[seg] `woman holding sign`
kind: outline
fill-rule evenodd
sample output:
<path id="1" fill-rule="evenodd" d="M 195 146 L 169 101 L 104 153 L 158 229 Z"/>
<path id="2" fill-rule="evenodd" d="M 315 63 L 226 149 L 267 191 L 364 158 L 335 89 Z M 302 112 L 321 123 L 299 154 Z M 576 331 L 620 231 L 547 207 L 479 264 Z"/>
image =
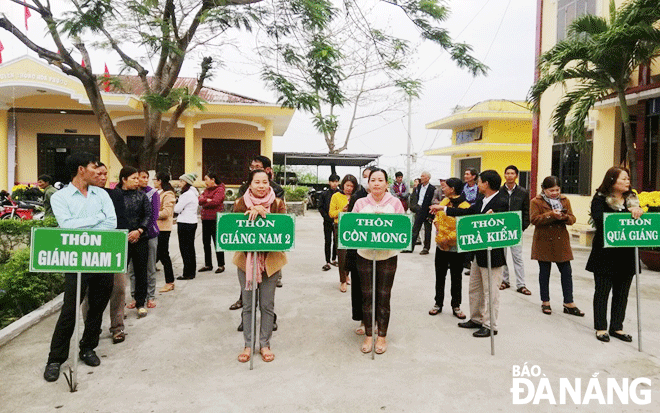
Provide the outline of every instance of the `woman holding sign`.
<path id="1" fill-rule="evenodd" d="M 561 194 L 558 177 L 548 176 L 542 182 L 542 193 L 536 196 L 530 203 L 530 223 L 535 226 L 533 238 L 531 259 L 539 261 L 539 276 L 540 292 L 542 303 L 542 312 L 548 315 L 552 314 L 549 293 L 549 281 L 551 269 L 551 263 L 555 263 L 560 271 L 562 288 L 564 300 L 564 312 L 576 316 L 584 316 L 584 313 L 577 308 L 573 301 L 572 269 L 570 262 L 573 258 L 570 242 L 570 236 L 565 226 L 574 224 L 577 220 L 572 211 L 570 201 Z"/>
<path id="2" fill-rule="evenodd" d="M 382 355 L 387 349 L 387 343 L 386 338 L 390 315 L 390 303 L 391 291 L 397 266 L 397 250 L 379 250 L 357 249 L 357 266 L 362 288 L 363 306 L 363 318 L 366 336 L 361 349 L 364 354 L 371 351 L 373 343 L 372 332 L 372 294 L 376 294 L 376 319 L 378 330 L 375 352 Z M 368 213 L 404 213 L 403 207 L 399 199 L 391 195 L 388 191 L 388 179 L 386 171 L 377 167 L 369 175 L 368 184 L 370 192 L 367 197 L 359 199 L 355 204 L 353 212 Z M 373 291 L 372 278 L 373 261 L 376 261 L 376 291 Z"/>
<path id="3" fill-rule="evenodd" d="M 285 252 L 236 252 L 232 261 L 238 268 L 239 281 L 242 287 L 242 300 L 243 304 L 242 317 L 244 341 L 244 350 L 238 356 L 239 362 L 246 362 L 250 360 L 251 354 L 250 344 L 252 339 L 252 288 L 258 287 L 258 300 L 261 317 L 259 342 L 261 358 L 266 362 L 272 362 L 275 357 L 270 348 L 270 339 L 272 334 L 274 322 L 274 298 L 277 282 L 281 269 L 287 262 Z M 259 216 L 265 218 L 268 213 L 286 213 L 286 206 L 283 200 L 277 198 L 270 184 L 268 175 L 263 169 L 251 170 L 248 179 L 249 188 L 242 197 L 236 200 L 234 208 L 235 213 L 244 212 L 253 222 Z M 253 267 L 254 258 L 253 254 L 257 254 L 256 280 L 253 279 Z"/>
<path id="4" fill-rule="evenodd" d="M 625 316 L 629 291 L 635 271 L 635 257 L 634 248 L 618 248 L 608 250 L 604 249 L 603 213 L 629 212 L 634 220 L 641 217 L 644 212 L 635 193 L 631 190 L 628 170 L 620 167 L 612 167 L 607 172 L 591 203 L 591 216 L 596 227 L 596 231 L 586 269 L 594 273 L 595 289 L 593 306 L 594 310 L 594 325 L 597 339 L 604 342 L 609 342 L 611 336 L 630 343 L 633 337 L 623 331 L 623 323 Z M 612 291 L 611 318 L 609 328 L 609 336 L 607 330 L 607 308 L 610 291 Z"/>

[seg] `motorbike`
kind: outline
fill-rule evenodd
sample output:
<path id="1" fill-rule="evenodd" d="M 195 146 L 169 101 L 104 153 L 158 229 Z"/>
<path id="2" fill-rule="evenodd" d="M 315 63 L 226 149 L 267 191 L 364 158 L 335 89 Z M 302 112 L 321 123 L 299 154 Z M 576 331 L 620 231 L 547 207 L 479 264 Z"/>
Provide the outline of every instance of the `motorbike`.
<path id="1" fill-rule="evenodd" d="M 27 220 L 38 219 L 43 219 L 44 214 L 43 211 L 37 211 L 42 204 L 38 201 L 15 201 L 7 194 L 2 194 L 0 197 L 0 219 L 23 219 Z"/>

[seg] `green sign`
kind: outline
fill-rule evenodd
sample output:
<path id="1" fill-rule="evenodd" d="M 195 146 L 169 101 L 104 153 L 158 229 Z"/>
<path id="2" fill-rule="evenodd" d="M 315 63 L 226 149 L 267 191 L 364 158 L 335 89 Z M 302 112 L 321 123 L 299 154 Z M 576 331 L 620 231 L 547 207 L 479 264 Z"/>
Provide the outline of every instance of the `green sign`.
<path id="1" fill-rule="evenodd" d="M 459 252 L 465 252 L 488 249 L 489 247 L 494 248 L 500 248 L 514 246 L 520 244 L 522 237 L 522 220 L 520 211 L 511 212 L 471 215 L 469 216 L 457 217 L 457 248 Z"/>
<path id="2" fill-rule="evenodd" d="M 356 213 L 340 213 L 339 217 L 338 234 L 339 248 L 346 249 L 400 250 L 410 248 L 411 243 L 412 221 L 411 215 L 401 214 L 378 214 Z"/>
<path id="3" fill-rule="evenodd" d="M 247 216 L 242 213 L 219 213 L 217 217 L 216 236 L 216 250 L 221 251 L 242 251 L 247 252 L 264 251 L 288 251 L 294 249 L 295 225 L 295 216 L 287 214 L 267 214 L 266 219 L 258 216 L 256 220 L 250 221 Z"/>
<path id="4" fill-rule="evenodd" d="M 630 213 L 604 213 L 604 247 L 656 247 L 660 246 L 660 213 L 645 213 L 638 219 L 633 219 Z"/>
<path id="5" fill-rule="evenodd" d="M 30 254 L 30 272 L 73 272 L 96 273 L 125 273 L 127 264 L 128 231 L 124 230 L 67 229 L 63 228 L 32 228 Z"/>

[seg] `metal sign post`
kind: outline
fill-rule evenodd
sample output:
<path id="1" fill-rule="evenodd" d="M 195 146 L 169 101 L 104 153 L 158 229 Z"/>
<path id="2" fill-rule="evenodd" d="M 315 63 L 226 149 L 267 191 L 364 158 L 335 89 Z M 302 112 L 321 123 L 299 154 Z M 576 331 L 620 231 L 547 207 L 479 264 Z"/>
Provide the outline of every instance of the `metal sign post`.
<path id="1" fill-rule="evenodd" d="M 256 329 L 256 301 L 257 279 L 257 252 L 253 252 L 253 261 L 252 282 L 252 286 L 251 317 L 251 345 L 250 370 L 253 370 L 253 360 L 255 355 L 256 339 L 255 341 Z"/>
<path id="2" fill-rule="evenodd" d="M 640 291 L 640 284 L 639 247 L 660 247 L 660 213 L 644 213 L 640 218 L 634 219 L 630 213 L 621 212 L 619 213 L 607 213 L 603 214 L 603 235 L 605 248 L 630 247 L 634 247 L 636 296 L 638 329 L 638 351 L 642 352 L 641 302 Z"/>
<path id="3" fill-rule="evenodd" d="M 492 292 L 491 263 L 491 255 L 492 247 L 488 247 L 487 250 L 488 280 L 488 298 L 489 296 L 488 303 L 489 310 L 490 330 L 491 355 L 495 355 L 494 344 L 494 334 L 495 336 L 493 325 L 494 322 L 492 304 L 493 299 Z"/>
<path id="4" fill-rule="evenodd" d="M 636 280 L 636 302 L 637 306 L 638 334 L 638 351 L 642 353 L 642 338 L 641 315 L 641 303 L 640 296 L 639 279 L 640 275 L 639 260 L 639 251 L 638 247 L 635 247 L 635 258 Z"/>
<path id="5" fill-rule="evenodd" d="M 78 383 L 78 367 L 80 332 L 80 312 L 82 273 L 126 273 L 128 242 L 127 238 L 128 230 L 69 229 L 65 228 L 32 228 L 31 236 L 29 268 L 31 272 L 53 272 L 76 273 L 76 288 L 73 369 L 69 368 L 69 376 L 64 373 L 71 392 L 76 392 Z"/>
<path id="6" fill-rule="evenodd" d="M 376 315 L 375 317 L 376 309 L 376 261 L 374 257 L 372 268 L 372 360 L 376 359 L 375 358 L 375 350 L 377 337 L 376 330 Z"/>
<path id="7" fill-rule="evenodd" d="M 492 252 L 494 248 L 504 248 L 519 245 L 522 239 L 522 216 L 520 211 L 510 212 L 470 215 L 457 218 L 457 248 L 459 252 L 481 251 L 486 250 L 487 260 L 487 286 L 488 306 L 490 326 L 491 355 L 495 355 L 494 327 L 495 321 L 493 314 L 492 258 Z M 499 293 L 499 284 L 496 288 L 496 293 Z M 484 297 L 487 291 L 483 291 Z"/>

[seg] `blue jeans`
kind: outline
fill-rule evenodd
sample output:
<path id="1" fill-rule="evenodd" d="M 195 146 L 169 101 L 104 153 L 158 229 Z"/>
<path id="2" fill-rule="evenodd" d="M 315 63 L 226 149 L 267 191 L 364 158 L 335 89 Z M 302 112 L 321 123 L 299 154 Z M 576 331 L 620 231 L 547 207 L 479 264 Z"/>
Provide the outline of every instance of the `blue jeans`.
<path id="1" fill-rule="evenodd" d="M 565 305 L 573 302 L 572 270 L 569 260 L 565 262 L 557 262 L 556 264 L 560 272 L 564 301 Z M 539 276 L 540 294 L 542 302 L 550 302 L 549 289 L 549 283 L 551 268 L 551 262 L 543 261 L 539 261 Z"/>

